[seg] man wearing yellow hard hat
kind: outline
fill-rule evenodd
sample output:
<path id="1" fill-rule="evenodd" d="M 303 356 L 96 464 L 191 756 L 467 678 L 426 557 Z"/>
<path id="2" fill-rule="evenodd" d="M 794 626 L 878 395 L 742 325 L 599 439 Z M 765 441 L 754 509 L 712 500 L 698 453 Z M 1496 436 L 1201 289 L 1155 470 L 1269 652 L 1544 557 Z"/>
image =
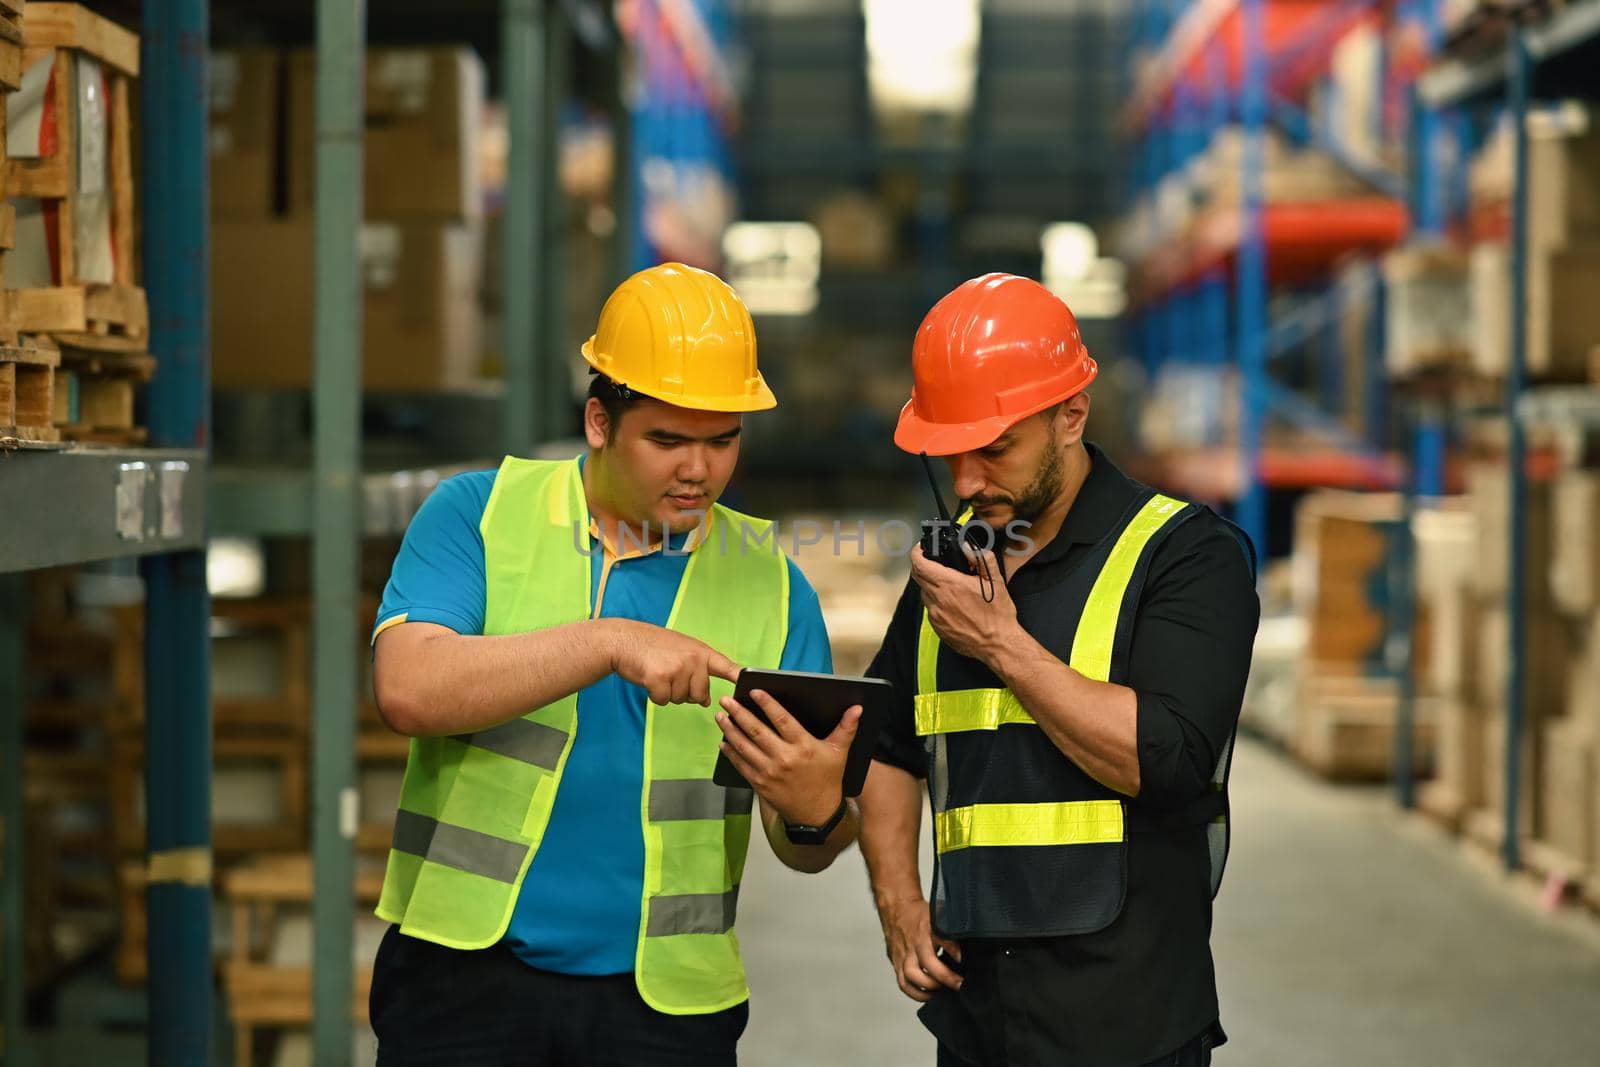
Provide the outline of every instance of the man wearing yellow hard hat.
<path id="1" fill-rule="evenodd" d="M 780 860 L 799 870 L 822 870 L 855 836 L 855 811 L 840 795 L 844 760 L 860 711 L 853 708 L 830 739 L 816 740 L 766 696 L 756 696 L 773 730 L 731 699 L 732 681 L 743 666 L 831 672 L 829 646 L 815 591 L 777 548 L 772 525 L 717 504 L 738 460 L 742 415 L 777 404 L 758 370 L 752 317 L 731 287 L 705 271 L 671 263 L 634 274 L 611 295 L 582 354 L 595 373 L 584 411 L 585 455 L 557 463 L 507 457 L 499 468 L 446 480 L 414 518 L 392 572 L 376 624 L 374 681 L 379 706 L 390 726 L 413 737 L 378 914 L 392 923 L 375 960 L 370 1009 L 382 1064 L 733 1064 L 749 1008 L 733 918 L 754 806 L 752 792 L 715 785 L 712 771 L 722 747 L 758 791 L 766 837 Z"/>

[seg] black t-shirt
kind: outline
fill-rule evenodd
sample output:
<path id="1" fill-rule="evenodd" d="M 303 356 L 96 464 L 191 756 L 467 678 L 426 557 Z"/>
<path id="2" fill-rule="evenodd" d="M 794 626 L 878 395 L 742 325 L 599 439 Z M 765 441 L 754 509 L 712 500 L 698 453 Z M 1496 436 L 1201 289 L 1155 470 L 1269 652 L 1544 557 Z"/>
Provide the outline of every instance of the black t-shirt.
<path id="1" fill-rule="evenodd" d="M 1209 852 L 1203 827 L 1177 832 L 1139 833 L 1129 839 L 1127 892 L 1122 913 L 1109 927 L 1093 934 L 1019 942 L 971 941 L 963 945 L 967 978 L 962 992 L 924 1010 L 924 1018 L 943 1041 L 984 1047 L 983 1063 L 1136 1067 L 1179 1048 L 1219 1019 L 1210 944 Z M 1155 550 L 1135 618 L 1126 684 L 1136 692 L 1140 794 L 1134 803 L 1154 811 L 1179 809 L 1204 795 L 1217 761 L 1237 722 L 1260 613 L 1250 559 L 1236 532 L 1213 513 L 1205 509 L 1170 534 Z M 1007 580 L 1013 595 L 1021 598 L 1047 589 L 1080 564 L 1113 527 L 1142 489 L 1090 444 L 1091 470 L 1056 536 Z M 868 674 L 894 682 L 897 700 L 879 738 L 875 757 L 923 778 L 927 774 L 925 750 L 913 727 L 917 648 L 922 609 L 918 586 L 909 581 Z"/>

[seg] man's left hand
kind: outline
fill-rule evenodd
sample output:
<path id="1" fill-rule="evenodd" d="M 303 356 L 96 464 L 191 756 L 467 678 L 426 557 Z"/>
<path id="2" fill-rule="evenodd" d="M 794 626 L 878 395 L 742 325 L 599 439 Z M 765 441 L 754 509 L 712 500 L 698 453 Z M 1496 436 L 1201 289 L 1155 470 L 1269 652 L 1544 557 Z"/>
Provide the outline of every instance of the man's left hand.
<path id="1" fill-rule="evenodd" d="M 992 665 L 995 655 L 1015 639 L 1018 632 L 1017 612 L 994 553 L 986 551 L 972 555 L 977 574 L 964 573 L 928 560 L 918 545 L 911 554 L 912 577 L 918 584 L 930 624 L 943 642 L 961 654 Z"/>
<path id="2" fill-rule="evenodd" d="M 858 704 L 848 709 L 827 739 L 817 739 L 765 691 L 753 690 L 750 697 L 772 723 L 770 728 L 731 696 L 722 698 L 723 713 L 716 717 L 725 739 L 721 747 L 737 770 L 784 820 L 794 825 L 823 825 L 837 811 L 842 800 L 842 778 L 849 748 L 856 734 L 862 709 Z"/>

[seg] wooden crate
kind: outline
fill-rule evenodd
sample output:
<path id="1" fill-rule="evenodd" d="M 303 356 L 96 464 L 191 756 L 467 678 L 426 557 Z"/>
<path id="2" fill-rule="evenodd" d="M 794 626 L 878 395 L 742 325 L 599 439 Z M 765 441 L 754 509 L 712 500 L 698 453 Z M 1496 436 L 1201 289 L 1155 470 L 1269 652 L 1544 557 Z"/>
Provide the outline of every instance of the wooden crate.
<path id="1" fill-rule="evenodd" d="M 235 1027 L 236 1065 L 249 1067 L 256 1062 L 255 1042 L 257 1030 L 308 1026 L 312 1018 L 312 974 L 309 966 L 282 966 L 269 961 L 270 950 L 285 910 L 303 911 L 311 903 L 314 887 L 311 857 L 303 854 L 256 857 L 225 873 L 221 879 L 222 895 L 232 923 L 232 952 L 223 965 L 223 983 L 230 1019 Z M 369 907 L 377 902 L 382 887 L 382 872 L 374 867 L 357 868 L 354 891 L 358 903 Z M 351 1010 L 353 1017 L 365 1021 L 373 971 L 370 963 L 356 966 Z"/>
<path id="2" fill-rule="evenodd" d="M 214 802 L 213 847 L 218 856 L 238 855 L 256 852 L 304 849 L 308 838 L 307 799 L 308 750 L 304 738 L 219 736 L 213 740 L 213 795 L 240 785 L 249 789 L 247 774 L 264 771 L 274 776 L 275 808 L 268 820 L 216 822 Z M 143 803 L 145 752 L 143 735 L 122 735 L 114 749 L 110 770 L 113 807 L 114 836 L 118 847 L 126 853 L 141 852 L 145 846 Z"/>
<path id="3" fill-rule="evenodd" d="M 54 399 L 60 355 L 53 347 L 17 346 L 0 346 L 0 440 L 10 437 L 20 441 L 57 441 L 61 437 L 53 424 Z"/>
<path id="4" fill-rule="evenodd" d="M 53 128 L 40 139 L 43 155 L 11 158 L 6 169 L 5 194 L 10 198 L 37 202 L 48 248 L 50 285 L 39 285 L 42 275 L 9 293 L 8 330 L 84 337 L 136 351 L 148 348 L 148 311 L 143 291 L 137 287 L 131 84 L 139 72 L 138 36 L 76 4 L 32 3 L 23 11 L 23 71 L 50 62 L 47 116 L 54 116 Z M 104 145 L 80 141 L 80 126 L 95 116 L 80 109 L 80 65 L 93 62 L 103 74 L 102 91 L 90 106 L 104 107 Z M 104 210 L 109 244 L 108 276 L 80 262 L 79 225 Z M 104 172 L 91 175 L 80 169 L 95 150 L 104 152 Z"/>
<path id="5" fill-rule="evenodd" d="M 153 377 L 156 367 L 155 358 L 143 353 L 105 352 L 63 345 L 53 418 L 62 437 L 68 440 L 128 446 L 144 444 L 149 436 L 146 429 L 135 424 L 135 400 L 138 390 Z"/>

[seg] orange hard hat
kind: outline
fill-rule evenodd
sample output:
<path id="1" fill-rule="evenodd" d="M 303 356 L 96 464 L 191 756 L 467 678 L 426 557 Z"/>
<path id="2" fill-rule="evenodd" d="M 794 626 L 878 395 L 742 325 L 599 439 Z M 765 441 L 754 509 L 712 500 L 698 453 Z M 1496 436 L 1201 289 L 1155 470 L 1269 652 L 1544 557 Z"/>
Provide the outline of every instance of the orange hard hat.
<path id="1" fill-rule="evenodd" d="M 1065 303 L 1038 282 L 1014 275 L 993 273 L 969 280 L 945 296 L 930 310 L 917 331 L 913 351 L 913 393 L 900 415 L 894 438 L 897 446 L 908 452 L 948 455 L 985 447 L 1022 419 L 1048 408 L 1085 389 L 1096 377 L 1097 365 L 1083 344 L 1075 317 Z"/>

